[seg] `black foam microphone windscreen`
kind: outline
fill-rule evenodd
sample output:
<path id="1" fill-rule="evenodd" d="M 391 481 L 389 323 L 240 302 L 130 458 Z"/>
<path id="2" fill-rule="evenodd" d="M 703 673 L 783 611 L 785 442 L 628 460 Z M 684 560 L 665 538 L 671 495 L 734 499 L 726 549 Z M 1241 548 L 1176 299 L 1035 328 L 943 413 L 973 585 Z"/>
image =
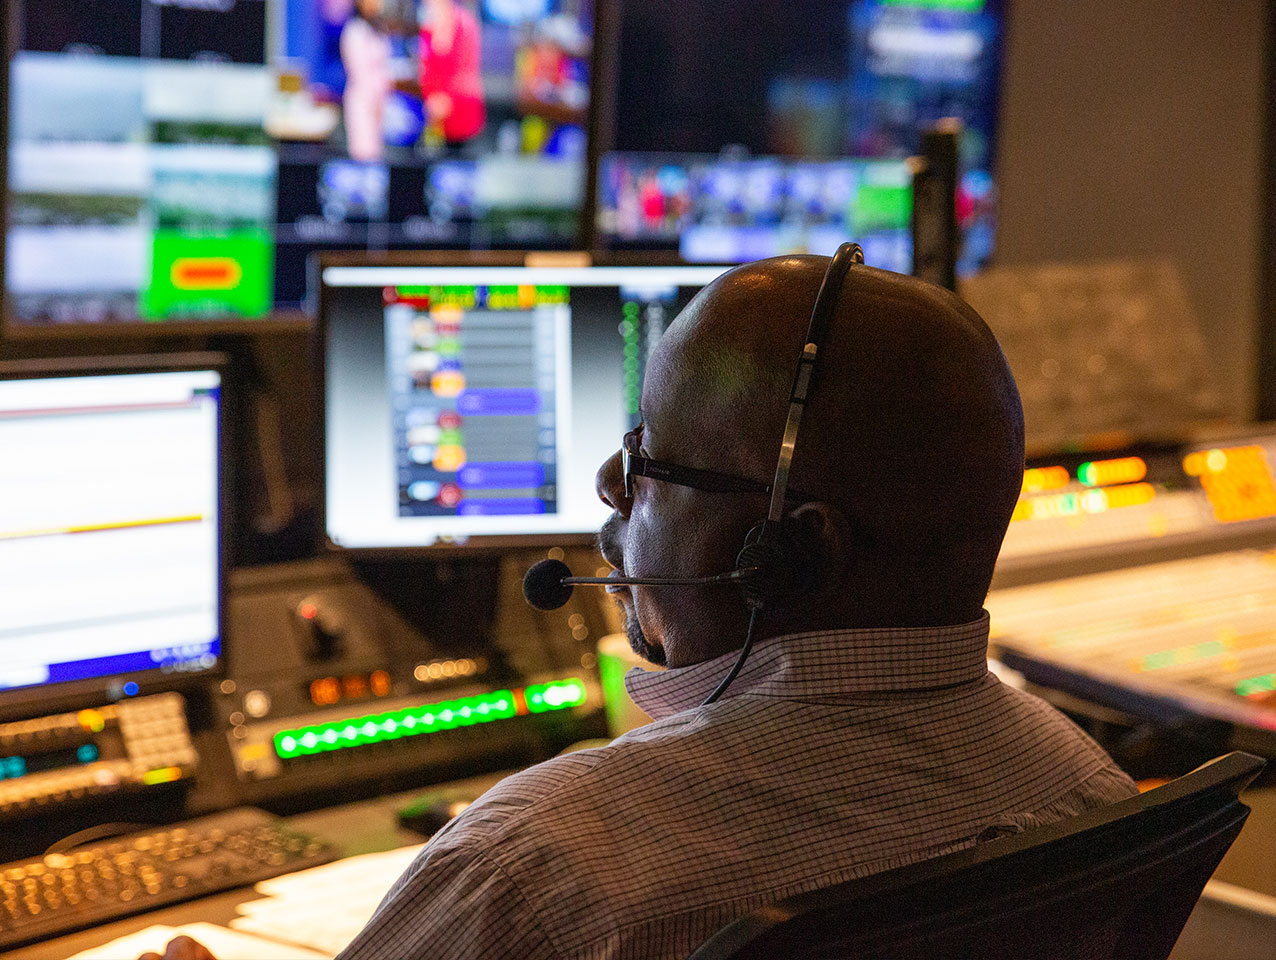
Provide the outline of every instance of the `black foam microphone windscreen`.
<path id="1" fill-rule="evenodd" d="M 541 610 L 553 610 L 565 605 L 573 591 L 573 585 L 562 582 L 571 575 L 570 569 L 564 562 L 554 559 L 545 559 L 534 564 L 526 573 L 523 580 L 523 589 L 524 597 L 531 606 Z"/>

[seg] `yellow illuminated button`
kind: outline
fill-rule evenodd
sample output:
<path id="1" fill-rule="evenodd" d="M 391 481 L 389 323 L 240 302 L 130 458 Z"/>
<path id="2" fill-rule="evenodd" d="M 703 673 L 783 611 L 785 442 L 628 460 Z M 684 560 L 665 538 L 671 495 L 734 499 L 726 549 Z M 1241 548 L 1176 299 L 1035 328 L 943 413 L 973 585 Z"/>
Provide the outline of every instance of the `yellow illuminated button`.
<path id="1" fill-rule="evenodd" d="M 1060 465 L 1040 468 L 1032 468 L 1025 471 L 1023 483 L 1023 492 L 1030 493 L 1062 488 L 1070 482 L 1070 476 L 1067 470 Z"/>
<path id="2" fill-rule="evenodd" d="M 1103 491 L 1106 495 L 1107 505 L 1110 509 L 1139 505 L 1149 502 L 1155 498 L 1155 489 L 1150 483 L 1133 483 L 1107 488 Z"/>
<path id="3" fill-rule="evenodd" d="M 1147 473 L 1146 461 L 1138 457 L 1126 457 L 1107 460 L 1092 461 L 1081 464 L 1077 472 L 1077 477 L 1080 482 L 1088 486 L 1106 486 L 1112 484 L 1132 483 L 1143 480 Z"/>

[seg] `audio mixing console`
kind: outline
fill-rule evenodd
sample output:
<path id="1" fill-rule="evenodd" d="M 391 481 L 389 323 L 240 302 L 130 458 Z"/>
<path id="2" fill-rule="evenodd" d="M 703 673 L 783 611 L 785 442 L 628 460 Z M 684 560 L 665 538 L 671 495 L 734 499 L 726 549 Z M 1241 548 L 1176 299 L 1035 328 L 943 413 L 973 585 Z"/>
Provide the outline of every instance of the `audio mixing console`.
<path id="1" fill-rule="evenodd" d="M 1071 454 L 1028 463 L 1021 497 L 1008 531 L 987 605 L 992 617 L 992 654 L 1039 686 L 1059 690 L 1164 726 L 1213 721 L 1226 729 L 1230 745 L 1276 755 L 1276 437 L 1256 432 L 1207 442 L 1129 448 L 1101 454 Z"/>
<path id="2" fill-rule="evenodd" d="M 1276 743 L 1276 550 L 1238 550 L 997 591 L 989 597 L 994 650 L 1001 660 L 1042 685 L 1058 686 L 1136 713 L 1157 713 L 1170 723 L 1192 715 L 1222 720 L 1268 734 L 1268 753 Z"/>

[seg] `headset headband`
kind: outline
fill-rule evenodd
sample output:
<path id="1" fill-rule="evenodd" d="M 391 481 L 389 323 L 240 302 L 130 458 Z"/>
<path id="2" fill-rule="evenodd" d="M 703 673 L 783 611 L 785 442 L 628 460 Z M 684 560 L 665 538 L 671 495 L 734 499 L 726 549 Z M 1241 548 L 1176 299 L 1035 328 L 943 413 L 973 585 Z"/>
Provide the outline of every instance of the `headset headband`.
<path id="1" fill-rule="evenodd" d="M 824 276 L 811 317 L 805 343 L 795 374 L 790 394 L 789 407 L 773 484 L 770 505 L 765 523 L 767 528 L 775 530 L 782 520 L 789 477 L 796 441 L 805 405 L 810 392 L 815 365 L 827 329 L 837 305 L 845 277 L 851 265 L 864 263 L 863 253 L 859 244 L 847 242 L 838 248 Z"/>

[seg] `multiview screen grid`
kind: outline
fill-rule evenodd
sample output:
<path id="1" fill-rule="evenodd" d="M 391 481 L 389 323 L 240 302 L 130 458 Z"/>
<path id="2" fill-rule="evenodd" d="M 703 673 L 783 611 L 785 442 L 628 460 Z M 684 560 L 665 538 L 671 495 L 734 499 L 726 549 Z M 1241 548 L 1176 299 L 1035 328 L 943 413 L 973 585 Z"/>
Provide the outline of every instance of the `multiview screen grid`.
<path id="1" fill-rule="evenodd" d="M 0 554 L 0 689 L 82 680 L 144 671 L 187 672 L 211 669 L 219 656 L 218 376 L 213 370 L 0 381 Z"/>
<path id="2" fill-rule="evenodd" d="M 17 5 L 15 53 L 10 64 L 9 185 L 6 280 L 18 323 L 92 323 L 262 317 L 276 305 L 299 306 L 304 299 L 305 257 L 315 250 L 568 245 L 575 239 L 583 182 L 593 16 L 591 0 L 423 0 L 102 0 L 96 3 L 23 0 Z"/>

